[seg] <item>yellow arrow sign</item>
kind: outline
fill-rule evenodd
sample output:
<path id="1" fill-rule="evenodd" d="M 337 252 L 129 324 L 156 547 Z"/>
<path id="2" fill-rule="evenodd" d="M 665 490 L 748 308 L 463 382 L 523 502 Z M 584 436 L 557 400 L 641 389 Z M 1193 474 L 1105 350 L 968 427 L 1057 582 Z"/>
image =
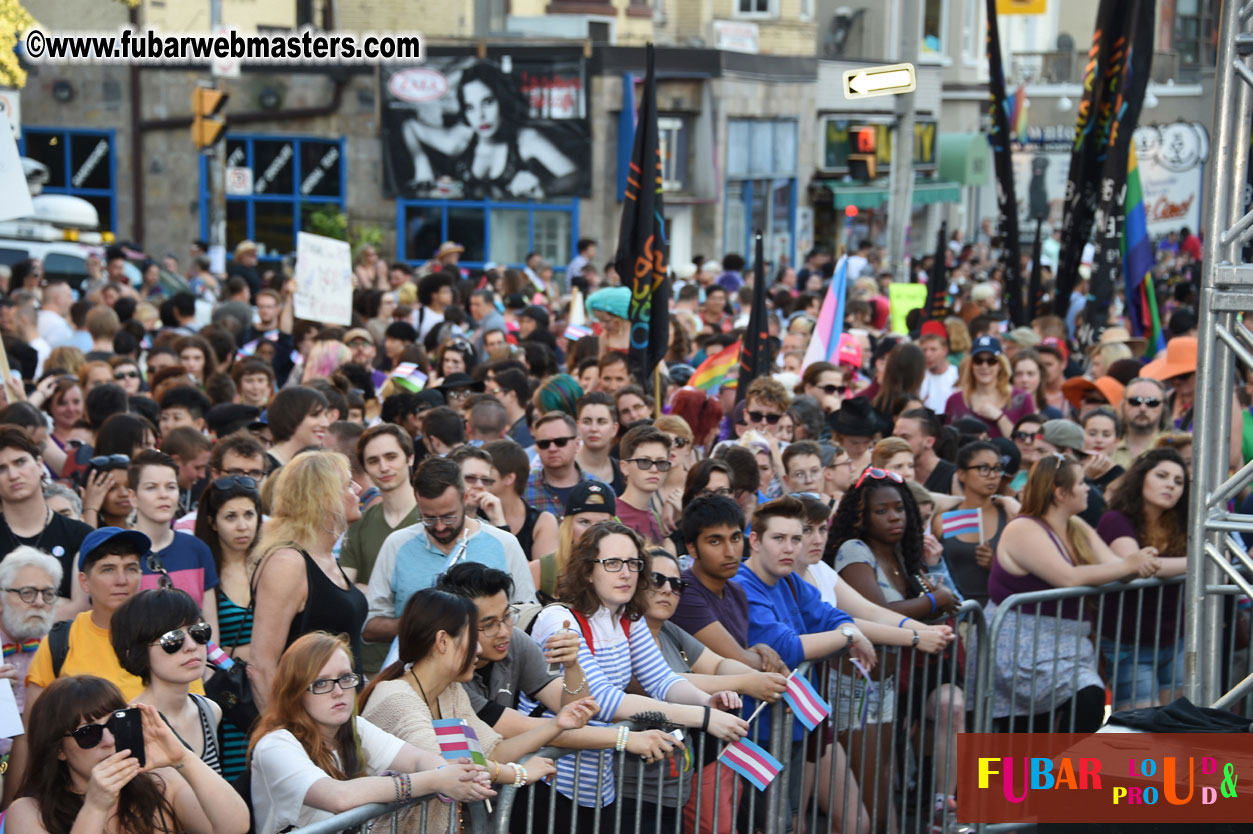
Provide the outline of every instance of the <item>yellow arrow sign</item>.
<path id="1" fill-rule="evenodd" d="M 844 93 L 846 98 L 852 99 L 876 96 L 901 94 L 914 91 L 916 87 L 915 67 L 909 63 L 877 67 L 849 70 L 844 73 Z"/>

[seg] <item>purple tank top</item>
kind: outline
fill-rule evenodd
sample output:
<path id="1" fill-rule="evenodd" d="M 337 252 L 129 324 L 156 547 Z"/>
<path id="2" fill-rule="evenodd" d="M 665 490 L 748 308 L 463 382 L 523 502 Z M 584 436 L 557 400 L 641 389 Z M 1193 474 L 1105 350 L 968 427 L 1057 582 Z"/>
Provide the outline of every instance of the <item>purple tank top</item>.
<path id="1" fill-rule="evenodd" d="M 988 580 L 989 599 L 998 605 L 1013 594 L 1050 590 L 1054 587 L 1032 573 L 1021 576 L 1015 575 L 1005 570 L 997 559 L 993 559 Z M 1030 603 L 1017 606 L 1018 610 L 1024 613 L 1037 613 L 1042 615 L 1055 616 L 1057 612 L 1057 602 L 1050 603 Z M 1067 563 L 1074 564 L 1068 552 L 1054 531 L 1040 519 L 1029 516 L 1019 516 L 1034 521 L 1044 529 L 1063 558 Z M 1061 608 L 1061 616 L 1067 619 L 1077 619 L 1080 614 L 1080 602 L 1077 598 L 1063 601 Z"/>

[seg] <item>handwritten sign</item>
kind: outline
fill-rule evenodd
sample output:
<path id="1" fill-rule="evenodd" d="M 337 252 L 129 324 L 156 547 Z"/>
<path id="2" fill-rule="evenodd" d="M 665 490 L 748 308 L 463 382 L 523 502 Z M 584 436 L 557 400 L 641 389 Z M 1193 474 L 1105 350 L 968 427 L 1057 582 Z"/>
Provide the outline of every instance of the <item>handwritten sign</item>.
<path id="1" fill-rule="evenodd" d="M 890 318 L 890 328 L 893 333 L 908 334 L 908 328 L 906 324 L 906 317 L 910 311 L 923 307 L 927 300 L 927 288 L 926 284 L 902 283 L 894 283 L 889 286 Z"/>
<path id="2" fill-rule="evenodd" d="M 296 291 L 294 297 L 295 315 L 300 318 L 327 324 L 350 325 L 352 313 L 352 272 L 350 248 L 347 242 L 299 231 L 297 238 L 297 259 L 295 269 Z"/>

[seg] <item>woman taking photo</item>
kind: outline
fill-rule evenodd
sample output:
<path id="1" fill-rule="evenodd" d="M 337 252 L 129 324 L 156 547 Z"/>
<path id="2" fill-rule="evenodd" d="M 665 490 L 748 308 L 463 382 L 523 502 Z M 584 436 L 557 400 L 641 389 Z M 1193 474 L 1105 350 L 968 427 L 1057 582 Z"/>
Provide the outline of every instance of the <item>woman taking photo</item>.
<path id="1" fill-rule="evenodd" d="M 705 730 L 723 741 L 732 742 L 747 735 L 748 724 L 725 710 L 739 709 L 739 698 L 730 692 L 711 696 L 671 671 L 641 619 L 648 607 L 647 588 L 640 578 L 650 576 L 650 560 L 637 533 L 619 522 L 605 521 L 591 527 L 575 547 L 558 583 L 558 595 L 564 604 L 545 607 L 536 618 L 531 634 L 540 645 L 569 622 L 580 633 L 579 662 L 585 674 L 588 693 L 598 703 L 597 721 L 609 723 L 643 711 L 659 712 L 671 723 Z M 582 806 L 609 808 L 615 802 L 614 755 L 608 751 L 596 754 L 583 753 L 575 786 L 575 756 L 565 756 L 558 762 L 556 792 Z M 633 677 L 649 697 L 625 693 Z M 518 710 L 526 714 L 538 705 L 524 694 Z M 628 802 L 623 809 L 624 831 L 626 821 L 634 806 Z M 617 747 L 624 750 L 627 735 L 623 727 Z"/>
<path id="2" fill-rule="evenodd" d="M 987 423 L 988 438 L 1009 437 L 1015 423 L 1021 416 L 1037 411 L 1028 394 L 1011 387 L 1009 364 L 1003 353 L 999 340 L 990 336 L 982 336 L 974 342 L 970 354 L 961 364 L 957 388 L 947 401 L 945 409 L 945 419 L 950 424 L 962 417 L 974 415 Z"/>
<path id="3" fill-rule="evenodd" d="M 251 589 L 252 572 L 249 557 L 260 532 L 261 506 L 255 480 L 246 476 L 230 476 L 211 481 L 201 495 L 196 521 L 195 536 L 207 544 L 213 555 L 219 582 L 216 590 L 219 631 L 218 646 L 235 660 L 249 661 L 253 619 Z M 227 717 L 221 723 L 220 738 L 223 776 L 232 780 L 246 769 L 247 735 L 249 727 L 239 727 Z"/>
<path id="4" fill-rule="evenodd" d="M 943 537 L 943 513 L 937 513 L 932 520 L 931 531 L 943 546 L 943 557 L 958 591 L 965 599 L 973 599 L 981 605 L 986 604 L 988 596 L 988 575 L 1001 534 L 1009 520 L 1016 516 L 1020 506 L 1014 500 L 997 494 L 1003 472 L 1000 451 L 990 441 L 976 441 L 962 446 L 957 455 L 957 478 L 964 495 L 954 510 L 979 510 L 981 517 L 979 532 Z"/>
<path id="5" fill-rule="evenodd" d="M 360 681 L 346 641 L 317 630 L 297 639 L 284 653 L 276 671 L 272 696 L 254 731 L 249 752 L 253 811 L 257 834 L 276 834 L 294 827 L 303 827 L 364 804 L 392 802 L 430 794 L 442 794 L 458 801 L 475 801 L 495 795 L 486 783 L 486 770 L 467 763 L 445 764 L 440 754 L 416 748 L 357 716 L 356 688 Z"/>
<path id="6" fill-rule="evenodd" d="M 141 679 L 145 687 L 133 701 L 154 706 L 187 748 L 216 772 L 222 772 L 217 732 L 221 717 L 221 708 L 206 697 L 190 693 L 191 684 L 201 678 L 206 664 L 207 645 L 212 636 L 212 627 L 204 621 L 196 602 L 185 591 L 170 588 L 142 591 L 129 599 L 115 612 L 111 620 L 110 639 L 122 668 Z"/>
<path id="7" fill-rule="evenodd" d="M 1007 612 L 995 647 L 991 665 L 993 688 L 992 714 L 997 732 L 1094 732 L 1103 721 L 1105 691 L 1089 636 L 1090 626 L 1081 611 L 1079 599 L 1024 605 Z M 1033 466 L 1024 492 L 1021 512 L 1002 532 L 988 581 L 989 599 L 986 616 L 992 617 L 1001 603 L 1012 594 L 1060 588 L 1090 586 L 1154 575 L 1162 568 L 1155 549 L 1144 546 L 1119 558 L 1079 515 L 1087 508 L 1089 486 L 1085 483 L 1081 465 L 1058 454 L 1048 454 Z"/>
<path id="8" fill-rule="evenodd" d="M 1105 608 L 1102 629 L 1101 649 L 1113 676 L 1115 709 L 1147 707 L 1171 702 L 1183 676 L 1181 612 L 1183 585 L 1122 593 L 1122 599 L 1108 595 L 1102 598 Z M 1158 550 L 1160 565 L 1155 575 L 1164 579 L 1182 575 L 1186 569 L 1186 557 L 1189 478 L 1183 458 L 1174 448 L 1152 449 L 1137 458 L 1110 497 L 1109 510 L 1102 516 L 1096 532 L 1116 556 L 1130 558 L 1145 545 Z"/>
<path id="9" fill-rule="evenodd" d="M 1110 407 L 1099 407 L 1082 416 L 1081 423 L 1084 431 L 1085 445 L 1084 451 L 1089 452 L 1084 465 L 1085 476 L 1093 486 L 1104 493 L 1108 487 L 1124 474 L 1125 470 L 1111 459 L 1118 445 L 1122 430 L 1121 421 Z"/>
<path id="10" fill-rule="evenodd" d="M 559 577 L 564 573 L 574 547 L 590 527 L 598 523 L 616 518 L 616 501 L 613 491 L 607 484 L 590 480 L 581 482 L 571 489 L 566 501 L 565 512 L 558 528 L 558 542 L 556 551 L 531 561 L 530 568 L 541 601 L 547 602 L 557 599 Z"/>
<path id="11" fill-rule="evenodd" d="M 31 709 L 26 733 L 32 754 L 18 798 L 9 808 L 5 820 L 8 830 L 25 834 L 75 834 L 107 831 L 111 834 L 242 834 L 249 829 L 249 810 L 239 793 L 182 744 L 154 707 L 142 703 L 135 707 L 141 714 L 145 761 L 142 767 L 130 751 L 115 749 L 113 714 L 129 707 L 114 683 L 92 676 L 69 676 L 50 683 Z"/>
<path id="12" fill-rule="evenodd" d="M 359 504 L 346 457 L 336 452 L 312 451 L 298 454 L 275 477 L 273 511 L 257 549 L 259 555 L 253 579 L 254 620 L 249 671 L 258 708 L 264 709 L 271 690 L 271 683 L 280 655 L 302 635 L 319 630 L 349 635 L 353 658 L 358 658 L 367 610 L 366 596 L 346 577 L 331 549 L 350 523 L 360 518 Z"/>
<path id="13" fill-rule="evenodd" d="M 552 759 L 534 757 L 521 766 L 513 762 L 551 743 L 562 731 L 582 728 L 595 712 L 596 704 L 588 697 L 566 705 L 555 718 L 520 735 L 505 739 L 477 716 L 463 687 L 474 675 L 478 646 L 478 609 L 471 599 L 429 587 L 412 595 L 404 607 L 398 629 L 399 659 L 381 671 L 361 695 L 363 719 L 419 749 L 439 753 L 433 720 L 458 718 L 466 722 L 477 735 L 493 784 L 523 786 L 541 781 L 556 773 Z M 431 804 L 425 830 L 434 832 L 448 830 L 448 815 L 444 808 Z M 418 819 L 415 813 L 400 830 L 418 832 Z"/>

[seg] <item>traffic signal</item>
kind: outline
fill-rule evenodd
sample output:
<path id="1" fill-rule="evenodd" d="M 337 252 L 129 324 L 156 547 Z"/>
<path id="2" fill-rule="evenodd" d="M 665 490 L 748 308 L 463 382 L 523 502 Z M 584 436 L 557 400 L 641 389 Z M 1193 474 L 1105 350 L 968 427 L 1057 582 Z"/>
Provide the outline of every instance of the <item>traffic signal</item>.
<path id="1" fill-rule="evenodd" d="M 203 150 L 212 146 L 222 139 L 226 130 L 226 122 L 222 114 L 229 96 L 222 91 L 206 87 L 198 87 L 193 90 L 191 100 L 193 115 L 193 123 L 191 129 L 192 139 L 197 148 Z"/>
<path id="2" fill-rule="evenodd" d="M 849 175 L 854 179 L 861 180 L 874 180 L 877 176 L 877 129 L 872 125 L 862 125 L 850 128 L 849 133 L 850 152 L 848 156 Z"/>

